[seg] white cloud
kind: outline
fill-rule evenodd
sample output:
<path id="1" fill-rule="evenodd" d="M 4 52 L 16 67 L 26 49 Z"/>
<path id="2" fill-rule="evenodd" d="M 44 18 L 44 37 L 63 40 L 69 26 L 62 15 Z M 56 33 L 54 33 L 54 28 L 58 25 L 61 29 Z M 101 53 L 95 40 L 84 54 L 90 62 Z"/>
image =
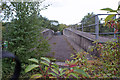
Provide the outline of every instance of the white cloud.
<path id="1" fill-rule="evenodd" d="M 49 7 L 48 8 L 48 9 L 41 11 L 41 14 L 51 20 L 57 20 L 61 23 L 70 24 L 74 24 L 80 22 L 80 21 L 86 14 L 90 12 L 90 13 L 93 12 L 96 14 L 102 13 L 106 13 L 105 11 L 101 11 L 100 9 L 108 7 L 110 7 L 114 9 L 116 9 L 118 5 L 118 1 L 120 0 L 46 0 L 45 4 L 53 4 Z"/>

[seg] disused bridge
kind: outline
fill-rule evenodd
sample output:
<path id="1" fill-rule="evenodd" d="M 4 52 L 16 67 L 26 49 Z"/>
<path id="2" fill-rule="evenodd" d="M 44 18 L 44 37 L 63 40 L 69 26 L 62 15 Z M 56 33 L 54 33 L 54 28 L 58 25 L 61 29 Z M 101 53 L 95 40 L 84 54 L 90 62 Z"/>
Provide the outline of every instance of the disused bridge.
<path id="1" fill-rule="evenodd" d="M 70 56 L 75 53 L 74 51 L 75 49 L 77 53 L 78 52 L 82 50 L 87 51 L 89 52 L 89 48 L 92 46 L 94 46 L 93 42 L 96 41 L 95 35 L 93 35 L 89 33 L 83 32 L 70 28 L 67 28 L 63 30 L 63 35 L 59 35 L 57 36 L 53 34 L 55 33 L 51 30 L 49 30 L 49 29 L 43 32 L 43 36 L 46 38 L 47 36 L 48 41 L 51 46 L 50 45 L 51 51 L 52 52 L 48 53 L 48 56 L 53 57 L 59 60 L 63 61 L 67 59 L 71 59 Z M 111 39 L 103 37 L 99 37 L 99 43 L 103 43 L 107 41 L 110 41 Z"/>
<path id="2" fill-rule="evenodd" d="M 69 59 L 69 58 L 71 54 L 71 53 L 75 53 L 73 51 L 74 49 L 77 53 L 78 52 L 82 50 L 87 51 L 92 54 L 96 54 L 95 55 L 97 54 L 96 51 L 90 52 L 89 48 L 92 46 L 94 46 L 96 45 L 92 43 L 97 40 L 98 40 L 99 43 L 103 43 L 107 41 L 111 41 L 112 39 L 113 38 L 100 37 L 99 34 L 113 34 L 114 36 L 114 38 L 116 38 L 116 34 L 114 32 L 104 33 L 98 33 L 100 32 L 99 27 L 100 29 L 101 24 L 99 20 L 99 16 L 104 15 L 112 15 L 110 14 L 99 14 L 95 15 L 91 17 L 86 20 L 81 22 L 81 24 L 82 26 L 78 28 L 82 30 L 80 31 L 78 31 L 77 28 L 79 27 L 71 26 L 71 28 L 67 28 L 63 30 L 63 35 L 59 36 L 61 35 L 57 36 L 54 36 L 54 32 L 51 30 L 49 30 L 49 29 L 43 32 L 43 36 L 46 38 L 47 36 L 49 40 L 48 41 L 51 46 L 51 53 L 49 53 L 49 56 L 52 56 L 58 59 L 63 59 L 61 60 Z M 87 27 L 89 28 L 94 27 L 95 33 L 87 33 L 83 31 L 84 29 L 82 28 L 87 28 Z M 93 21 L 92 24 L 88 25 L 83 25 L 85 24 L 90 21 Z M 116 15 L 118 15 L 118 14 L 114 14 L 114 17 L 112 18 L 116 18 Z M 114 30 L 115 32 L 115 27 Z M 120 33 L 116 33 L 119 34 L 120 34 Z M 93 23 L 94 22 L 96 23 Z"/>

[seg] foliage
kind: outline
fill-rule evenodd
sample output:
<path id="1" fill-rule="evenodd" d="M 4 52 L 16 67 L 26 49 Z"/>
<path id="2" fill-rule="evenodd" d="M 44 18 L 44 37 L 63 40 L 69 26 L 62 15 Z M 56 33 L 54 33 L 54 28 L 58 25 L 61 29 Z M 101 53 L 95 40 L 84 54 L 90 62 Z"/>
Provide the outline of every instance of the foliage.
<path id="1" fill-rule="evenodd" d="M 92 13 L 88 13 L 85 17 L 84 15 L 84 18 L 82 18 L 81 22 L 88 21 L 86 20 L 95 15 L 92 11 Z M 96 21 L 94 20 L 93 20 L 94 22 Z M 89 21 L 89 23 L 90 23 L 90 22 Z"/>
<path id="2" fill-rule="evenodd" d="M 81 78 L 89 77 L 87 73 L 80 69 L 79 70 L 79 65 L 75 62 L 77 61 L 72 60 L 72 61 L 67 60 L 65 66 L 69 67 L 67 68 L 63 67 L 65 68 L 60 68 L 58 65 L 53 62 L 51 62 L 51 60 L 45 57 L 41 57 L 41 61 L 40 62 L 36 59 L 35 58 L 29 59 L 31 61 L 37 64 L 28 65 L 25 70 L 26 73 L 31 71 L 32 70 L 36 68 L 39 68 L 40 70 L 40 72 L 33 75 L 32 75 L 30 79 L 35 78 L 35 79 L 40 78 L 45 78 L 43 79 L 50 78 L 73 78 L 71 77 L 75 78 L 78 78 L 83 77 Z M 44 65 L 44 67 L 43 68 L 40 66 Z"/>
<path id="3" fill-rule="evenodd" d="M 95 24 L 95 18 L 93 17 L 94 18 L 90 18 L 95 15 L 93 12 L 92 13 L 88 13 L 88 14 L 83 17 L 85 18 L 82 18 L 81 22 L 83 25 L 84 26 L 83 31 L 88 32 L 95 32 L 94 28 L 90 27 L 88 27 L 88 25 Z M 88 21 L 88 19 L 89 19 L 89 20 Z M 81 26 L 82 26 L 82 25 L 81 24 Z M 86 27 L 86 28 L 85 29 L 85 27 Z"/>
<path id="4" fill-rule="evenodd" d="M 95 50 L 93 49 L 98 50 L 96 51 L 100 53 L 100 57 L 92 56 L 92 55 L 90 56 L 94 58 L 90 60 L 87 59 L 87 57 L 89 53 L 83 51 L 79 53 L 75 54 L 77 55 L 72 55 L 72 56 L 77 62 L 77 64 L 79 64 L 81 70 L 83 70 L 89 74 L 90 76 L 90 78 L 120 78 L 120 64 L 119 57 L 120 55 L 118 49 L 119 43 L 115 41 L 113 42 L 114 41 L 111 41 L 107 42 L 103 44 L 102 44 L 98 42 L 95 42 L 93 43 L 97 45 L 95 47 L 91 47 L 91 51 Z"/>
<path id="5" fill-rule="evenodd" d="M 68 59 L 65 61 L 65 65 L 63 65 L 67 67 L 61 68 L 53 62 L 52 62 L 47 58 L 42 57 L 42 61 L 40 62 L 39 66 L 38 65 L 38 60 L 34 59 L 30 59 L 30 61 L 32 61 L 36 63 L 37 63 L 35 67 L 33 67 L 29 67 L 34 65 L 36 64 L 30 65 L 24 70 L 27 72 L 31 71 L 34 68 L 36 68 L 36 66 L 38 66 L 40 69 L 41 73 L 40 74 L 36 73 L 35 75 L 32 76 L 32 78 L 36 78 L 37 76 L 34 76 L 37 75 L 38 75 L 38 77 L 38 78 L 42 77 L 46 78 L 47 75 L 47 78 L 72 78 L 70 77 L 79 78 L 87 78 L 85 77 L 94 78 L 120 78 L 120 64 L 119 57 L 120 55 L 118 49 L 118 45 L 119 43 L 115 41 L 113 42 L 114 41 L 111 41 L 107 42 L 103 44 L 96 42 L 93 43 L 97 45 L 96 46 L 91 48 L 91 51 L 93 51 L 93 49 L 94 49 L 101 53 L 99 57 L 91 56 L 95 58 L 92 60 L 88 60 L 86 57 L 89 53 L 82 51 L 76 54 L 71 56 L 72 57 L 74 58 L 70 61 Z M 43 69 L 40 67 L 43 63 L 44 67 Z M 45 74 L 47 70 L 48 73 L 44 75 L 43 74 L 44 72 Z M 49 71 L 48 69 L 49 67 Z"/>
<path id="6" fill-rule="evenodd" d="M 40 18 L 40 23 L 42 27 L 45 27 L 50 29 L 51 25 L 50 20 L 45 17 L 40 16 L 39 20 Z"/>
<path id="7" fill-rule="evenodd" d="M 53 30 L 55 32 L 57 32 L 59 29 L 59 22 L 55 20 L 50 20 L 50 22 L 51 26 L 49 28 Z"/>
<path id="8" fill-rule="evenodd" d="M 118 31 L 120 31 L 120 18 L 117 18 L 117 19 L 115 18 L 116 16 L 115 14 L 111 14 L 111 15 L 109 15 L 106 17 L 106 19 L 105 19 L 105 25 L 108 25 L 109 28 L 111 27 L 111 28 L 115 28 L 115 30 L 114 33 L 118 32 Z M 120 10 L 120 4 L 116 10 L 114 10 L 110 8 L 104 8 L 100 10 L 104 10 L 109 12 L 113 12 L 119 14 L 119 12 L 118 11 Z M 118 39 L 119 40 L 119 39 Z M 120 41 L 119 42 L 120 42 Z"/>
<path id="9" fill-rule="evenodd" d="M 59 24 L 59 31 L 62 33 L 65 28 L 68 28 L 68 26 L 64 24 Z"/>
<path id="10" fill-rule="evenodd" d="M 28 64 L 28 62 L 27 60 L 32 57 L 36 57 L 34 58 L 40 59 L 41 55 L 45 55 L 49 50 L 49 46 L 47 42 L 42 36 L 41 32 L 46 26 L 42 24 L 44 20 L 44 18 L 39 15 L 40 9 L 39 9 L 41 2 L 10 2 L 9 5 L 6 3 L 2 3 L 2 6 L 4 14 L 4 18 L 5 20 L 9 19 L 8 20 L 12 19 L 11 21 L 5 24 L 3 31 L 3 39 L 4 41 L 8 41 L 8 48 L 7 50 L 15 54 L 20 60 L 22 64 L 22 69 L 25 68 L 26 64 Z M 13 60 L 5 59 L 3 61 L 3 66 L 7 65 L 7 68 L 3 67 L 3 78 L 9 78 L 10 75 L 14 73 L 12 72 L 14 68 L 13 69 L 13 65 L 11 69 L 11 64 L 9 63 L 14 63 Z M 22 70 L 21 75 L 22 73 L 22 77 L 25 73 Z M 10 64 L 5 64 L 8 63 Z M 11 72 L 6 72 L 9 71 Z M 23 76 L 26 77 L 28 76 Z"/>
<path id="11" fill-rule="evenodd" d="M 96 73 L 97 77 L 101 77 L 106 78 L 106 77 L 113 78 L 119 78 L 120 76 L 120 72 L 119 74 L 120 70 L 120 63 L 119 58 L 120 54 L 119 53 L 119 49 L 118 51 L 119 47 L 118 47 L 120 44 L 120 43 L 119 43 L 115 41 L 109 41 L 107 42 L 103 44 L 102 44 L 98 42 L 93 42 L 96 43 L 96 46 L 92 48 L 92 50 L 95 49 L 99 52 L 100 52 L 100 57 L 98 58 L 96 58 L 98 62 L 97 61 L 97 65 L 93 65 L 92 68 L 93 66 L 97 67 L 96 70 L 97 70 L 97 75 Z M 98 68 L 99 66 L 99 69 L 97 69 Z M 90 68 L 89 70 L 91 70 Z"/>
<path id="12" fill-rule="evenodd" d="M 119 32 L 120 32 L 120 17 L 118 15 L 118 18 L 114 18 L 117 16 L 114 14 L 110 14 L 112 15 L 108 15 L 105 20 L 105 25 L 108 25 L 110 29 L 111 26 L 111 28 L 115 28 L 115 29 L 114 33 Z M 110 12 L 113 12 L 119 14 L 120 8 L 120 4 L 116 10 L 114 10 L 110 8 L 105 8 L 100 10 L 103 10 Z M 118 47 L 117 45 L 118 49 L 119 54 L 120 52 L 120 36 L 118 34 Z"/>

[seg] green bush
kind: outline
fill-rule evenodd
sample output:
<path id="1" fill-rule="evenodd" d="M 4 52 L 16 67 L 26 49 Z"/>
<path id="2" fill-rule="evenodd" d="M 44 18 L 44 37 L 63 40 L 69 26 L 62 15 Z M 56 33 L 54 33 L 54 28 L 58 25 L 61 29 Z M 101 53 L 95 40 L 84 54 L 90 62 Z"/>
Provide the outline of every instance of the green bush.
<path id="1" fill-rule="evenodd" d="M 80 69 L 79 70 L 80 65 L 79 67 L 75 60 L 69 61 L 70 60 L 65 61 L 65 65 L 63 65 L 68 67 L 64 68 L 66 67 L 62 68 L 58 65 L 53 62 L 51 61 L 53 60 L 49 60 L 51 59 L 45 57 L 41 57 L 41 60 L 40 61 L 36 60 L 38 59 L 32 58 L 28 60 L 31 61 L 35 64 L 28 65 L 25 70 L 26 74 L 27 73 L 31 71 L 36 71 L 36 73 L 31 76 L 30 79 L 30 80 L 34 79 L 43 78 L 43 79 L 50 78 L 48 79 L 53 78 L 85 78 L 87 77 L 88 79 L 89 75 L 87 73 Z"/>
<path id="2" fill-rule="evenodd" d="M 119 58 L 120 54 L 118 50 L 119 49 L 118 45 L 119 47 L 119 43 L 115 41 L 109 41 L 103 44 L 101 44 L 97 42 L 96 43 L 95 41 L 96 45 L 94 48 L 93 46 L 91 50 L 96 49 L 99 53 L 100 51 L 100 57 L 91 56 L 94 57 L 94 60 L 88 60 L 84 57 L 88 54 L 86 52 L 82 52 L 78 54 L 77 53 L 77 58 L 75 59 L 82 60 L 78 63 L 81 64 L 81 69 L 82 69 L 89 73 L 90 76 L 91 74 L 91 78 L 120 78 L 120 72 L 119 74 L 120 70 L 120 63 Z"/>
<path id="3" fill-rule="evenodd" d="M 11 2 L 11 5 L 9 6 L 5 4 L 4 5 L 3 7 L 5 7 L 5 11 L 9 13 L 10 12 L 12 12 L 10 7 L 13 6 L 14 10 L 16 10 L 16 15 L 14 14 L 12 15 L 16 16 L 16 18 L 12 17 L 7 17 L 13 14 L 12 13 L 8 14 L 6 13 L 5 17 L 12 18 L 12 21 L 10 22 L 6 22 L 3 27 L 4 27 L 3 32 L 3 42 L 6 41 L 8 42 L 8 46 L 7 50 L 15 54 L 20 60 L 22 64 L 22 68 L 21 75 L 23 77 L 27 77 L 23 70 L 28 63 L 29 63 L 28 60 L 30 58 L 36 57 L 34 58 L 40 59 L 40 57 L 45 55 L 45 54 L 49 52 L 49 46 L 48 42 L 44 39 L 41 33 L 46 26 L 42 26 L 42 23 L 41 23 L 43 19 L 41 21 L 41 18 L 36 8 L 39 7 L 39 3 L 34 3 L 36 2 L 31 3 L 27 2 Z M 4 59 L 3 62 L 3 70 L 2 75 L 3 73 L 3 79 L 8 78 L 12 75 L 14 70 L 14 66 L 15 62 L 14 63 L 12 59 Z M 29 76 L 28 73 L 27 75 Z M 12 64 L 14 65 L 11 65 Z"/>

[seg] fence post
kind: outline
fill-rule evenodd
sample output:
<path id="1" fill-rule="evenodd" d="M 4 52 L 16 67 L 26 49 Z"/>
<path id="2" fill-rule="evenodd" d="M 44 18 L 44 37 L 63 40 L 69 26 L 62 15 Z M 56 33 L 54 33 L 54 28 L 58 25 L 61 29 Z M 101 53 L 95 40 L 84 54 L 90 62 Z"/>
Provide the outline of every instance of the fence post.
<path id="1" fill-rule="evenodd" d="M 120 45 L 120 35 L 118 35 L 118 42 Z M 120 14 L 120 7 L 118 10 L 118 14 Z M 120 52 L 120 46 L 119 44 L 118 52 Z M 118 6 L 120 6 L 120 0 L 118 3 Z M 120 15 L 117 16 L 120 18 Z M 120 30 L 118 31 L 119 33 L 120 31 Z"/>
<path id="2" fill-rule="evenodd" d="M 2 56 L 2 21 L 0 21 L 0 80 L 2 79 L 2 58 L 1 60 Z"/>
<path id="3" fill-rule="evenodd" d="M 114 39 L 116 39 L 116 34 L 114 32 Z M 114 19 L 116 19 L 116 15 L 115 14 Z M 115 32 L 115 27 L 114 30 Z"/>
<path id="4" fill-rule="evenodd" d="M 82 24 L 82 33 L 83 31 L 83 22 Z"/>
<path id="5" fill-rule="evenodd" d="M 116 34 L 114 32 L 114 39 L 116 39 Z M 115 32 L 115 27 L 114 30 Z"/>
<path id="6" fill-rule="evenodd" d="M 99 38 L 99 19 L 97 14 L 95 17 L 95 28 L 96 40 Z"/>

